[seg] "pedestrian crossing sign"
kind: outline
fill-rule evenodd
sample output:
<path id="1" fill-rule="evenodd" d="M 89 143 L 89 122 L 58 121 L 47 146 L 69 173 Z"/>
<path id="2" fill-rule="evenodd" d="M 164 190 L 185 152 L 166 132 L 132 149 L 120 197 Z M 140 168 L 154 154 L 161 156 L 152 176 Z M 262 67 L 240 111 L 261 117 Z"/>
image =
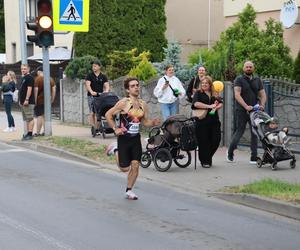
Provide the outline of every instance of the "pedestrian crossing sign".
<path id="1" fill-rule="evenodd" d="M 89 28 L 89 0 L 53 0 L 53 17 L 54 31 L 71 31 L 84 32 L 88 32 Z"/>

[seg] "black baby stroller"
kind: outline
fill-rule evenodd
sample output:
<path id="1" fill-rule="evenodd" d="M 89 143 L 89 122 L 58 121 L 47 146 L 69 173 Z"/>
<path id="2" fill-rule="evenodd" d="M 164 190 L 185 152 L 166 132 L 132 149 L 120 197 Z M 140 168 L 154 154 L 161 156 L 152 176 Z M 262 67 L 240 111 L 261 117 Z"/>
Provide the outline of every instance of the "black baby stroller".
<path id="1" fill-rule="evenodd" d="M 109 127 L 109 126 L 105 118 L 105 116 L 106 112 L 116 104 L 119 100 L 118 96 L 115 93 L 111 92 L 104 92 L 93 98 L 95 110 L 97 118 L 97 120 L 99 123 L 99 128 L 93 133 L 97 133 L 97 132 L 101 133 L 103 138 L 105 138 L 106 134 L 113 133 L 114 133 L 113 129 Z"/>
<path id="2" fill-rule="evenodd" d="M 153 127 L 149 133 L 149 137 L 147 141 L 146 150 L 142 155 L 141 160 L 141 166 L 144 168 L 148 168 L 153 160 L 154 165 L 157 170 L 163 172 L 167 171 L 171 167 L 173 159 L 178 167 L 184 168 L 189 166 L 191 162 L 191 155 L 190 151 L 195 150 L 197 146 L 195 134 L 195 127 L 194 118 L 189 119 L 184 116 L 180 115 L 176 115 L 168 118 L 160 127 Z"/>
<path id="3" fill-rule="evenodd" d="M 267 132 L 265 128 L 267 123 L 272 119 L 267 113 L 258 110 L 250 113 L 250 117 L 252 130 L 257 136 L 261 142 L 264 150 L 264 153 L 262 159 L 258 158 L 257 161 L 257 167 L 261 167 L 265 164 L 270 164 L 272 170 L 277 170 L 277 163 L 281 161 L 290 160 L 290 167 L 295 169 L 296 163 L 296 159 L 294 154 L 290 151 L 285 143 L 277 143 L 273 142 L 268 139 L 269 132 Z M 278 130 L 274 132 L 279 132 Z"/>

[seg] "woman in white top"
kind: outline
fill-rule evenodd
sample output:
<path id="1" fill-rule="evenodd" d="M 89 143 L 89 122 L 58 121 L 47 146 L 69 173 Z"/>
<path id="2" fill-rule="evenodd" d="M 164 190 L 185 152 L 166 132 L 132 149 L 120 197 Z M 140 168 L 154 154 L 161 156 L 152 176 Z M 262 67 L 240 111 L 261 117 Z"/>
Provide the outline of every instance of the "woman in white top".
<path id="1" fill-rule="evenodd" d="M 159 80 L 154 90 L 154 94 L 158 99 L 159 104 L 160 102 L 163 119 L 165 120 L 170 116 L 174 115 L 178 113 L 177 106 L 177 102 L 176 102 L 178 98 L 182 99 L 185 95 L 185 90 L 182 84 L 178 78 L 174 75 L 174 67 L 171 65 L 167 65 L 165 69 L 165 75 L 161 78 Z"/>

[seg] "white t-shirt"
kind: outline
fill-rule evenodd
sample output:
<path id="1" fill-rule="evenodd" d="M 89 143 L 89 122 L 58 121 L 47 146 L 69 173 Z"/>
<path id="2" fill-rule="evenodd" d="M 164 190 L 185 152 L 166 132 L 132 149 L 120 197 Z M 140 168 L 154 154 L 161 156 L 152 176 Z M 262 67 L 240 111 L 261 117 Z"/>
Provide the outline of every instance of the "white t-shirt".
<path id="1" fill-rule="evenodd" d="M 175 76 L 169 77 L 166 75 L 164 75 L 164 76 L 160 78 L 154 90 L 154 95 L 158 98 L 158 102 L 160 103 L 164 103 L 168 104 L 173 103 L 178 99 L 174 96 L 172 89 L 169 87 L 165 88 L 164 90 L 162 89 L 165 83 L 165 78 L 167 79 L 174 90 L 177 89 L 179 90 L 179 96 L 178 96 L 181 100 L 185 95 L 185 90 L 182 84 L 179 79 Z"/>

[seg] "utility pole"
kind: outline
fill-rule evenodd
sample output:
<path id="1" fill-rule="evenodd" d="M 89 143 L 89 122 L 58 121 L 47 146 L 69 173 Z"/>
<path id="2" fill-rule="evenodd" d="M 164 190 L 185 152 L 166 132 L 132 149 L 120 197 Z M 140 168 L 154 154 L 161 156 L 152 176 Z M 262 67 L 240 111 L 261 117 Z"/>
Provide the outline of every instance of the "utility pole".
<path id="1" fill-rule="evenodd" d="M 22 64 L 27 64 L 27 48 L 25 36 L 25 7 L 24 0 L 19 0 L 19 10 L 20 28 L 20 42 L 21 54 L 21 58 Z"/>
<path id="2" fill-rule="evenodd" d="M 209 50 L 211 46 L 210 42 L 211 32 L 211 0 L 208 0 L 208 33 L 207 38 L 208 36 L 207 40 L 208 38 L 207 45 L 208 43 L 208 48 Z"/>
<path id="3" fill-rule="evenodd" d="M 48 47 L 44 46 L 42 47 L 43 59 L 43 68 L 44 88 L 44 97 L 45 125 L 45 134 L 46 136 L 50 136 L 52 135 L 51 116 L 51 98 L 50 79 L 50 72 L 49 55 L 49 51 Z"/>

